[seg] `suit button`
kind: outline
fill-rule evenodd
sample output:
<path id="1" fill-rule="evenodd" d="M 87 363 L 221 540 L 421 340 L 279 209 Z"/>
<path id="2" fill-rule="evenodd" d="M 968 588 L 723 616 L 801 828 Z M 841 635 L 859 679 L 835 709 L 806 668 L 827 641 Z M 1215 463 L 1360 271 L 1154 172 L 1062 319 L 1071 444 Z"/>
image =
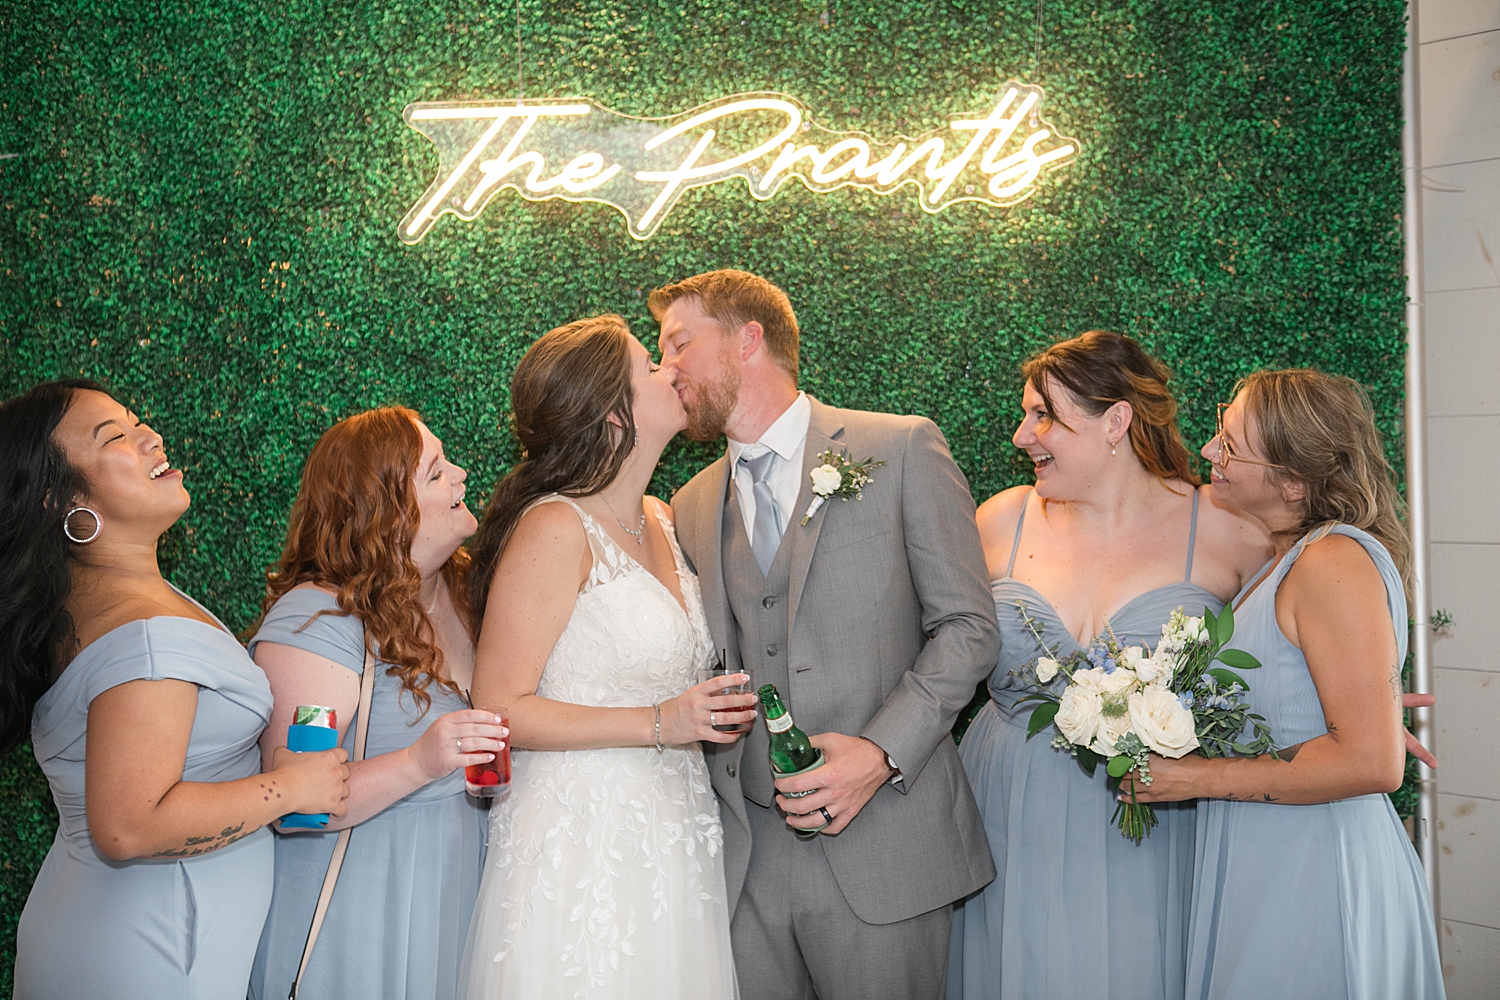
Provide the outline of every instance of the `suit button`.
<path id="1" fill-rule="evenodd" d="M 769 656 L 776 656 L 778 652 L 778 648 L 775 643 L 766 645 L 766 654 Z"/>
<path id="2" fill-rule="evenodd" d="M 773 596 L 767 596 L 762 598 L 762 606 L 766 609 L 770 609 L 776 604 L 776 598 Z"/>
<path id="3" fill-rule="evenodd" d="M 737 773 L 736 769 L 733 765 L 727 765 L 727 773 L 730 778 L 735 778 Z"/>

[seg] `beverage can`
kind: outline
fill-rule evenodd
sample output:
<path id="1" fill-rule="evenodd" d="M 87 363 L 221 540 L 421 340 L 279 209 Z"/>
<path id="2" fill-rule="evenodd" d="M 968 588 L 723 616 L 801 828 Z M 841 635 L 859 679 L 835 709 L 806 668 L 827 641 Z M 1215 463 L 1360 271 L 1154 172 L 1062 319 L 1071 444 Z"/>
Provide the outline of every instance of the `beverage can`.
<path id="1" fill-rule="evenodd" d="M 322 728 L 337 729 L 336 710 L 332 707 L 313 705 L 300 705 L 295 708 L 293 725 L 304 725 Z"/>

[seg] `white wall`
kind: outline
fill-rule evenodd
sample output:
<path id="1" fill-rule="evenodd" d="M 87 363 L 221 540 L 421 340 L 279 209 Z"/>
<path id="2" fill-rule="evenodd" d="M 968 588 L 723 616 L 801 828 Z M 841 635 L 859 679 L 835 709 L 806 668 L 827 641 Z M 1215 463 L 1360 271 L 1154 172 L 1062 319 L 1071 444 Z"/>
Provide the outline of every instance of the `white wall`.
<path id="1" fill-rule="evenodd" d="M 1449 1000 L 1492 1000 L 1500 996 L 1500 749 L 1492 738 L 1500 721 L 1500 388 L 1500 0 L 1419 0 L 1428 410 L 1433 606 L 1451 611 L 1456 625 L 1434 641 L 1439 808 L 1440 938 Z"/>

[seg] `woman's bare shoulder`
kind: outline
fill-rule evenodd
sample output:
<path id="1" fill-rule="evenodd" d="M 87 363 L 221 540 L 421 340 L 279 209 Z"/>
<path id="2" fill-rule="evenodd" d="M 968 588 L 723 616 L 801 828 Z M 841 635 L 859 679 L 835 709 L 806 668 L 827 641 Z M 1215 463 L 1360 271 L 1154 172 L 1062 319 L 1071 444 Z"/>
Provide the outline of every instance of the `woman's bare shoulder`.
<path id="1" fill-rule="evenodd" d="M 1225 562 L 1236 567 L 1241 577 L 1246 578 L 1266 563 L 1275 552 L 1269 532 L 1261 522 L 1217 500 L 1209 484 L 1199 486 L 1198 542 Z"/>
<path id="2" fill-rule="evenodd" d="M 988 544 L 991 537 L 1002 538 L 1008 543 L 1014 531 L 1022 510 L 1034 489 L 1029 485 L 1022 485 L 1007 489 L 992 496 L 977 508 L 976 516 L 982 537 Z"/>

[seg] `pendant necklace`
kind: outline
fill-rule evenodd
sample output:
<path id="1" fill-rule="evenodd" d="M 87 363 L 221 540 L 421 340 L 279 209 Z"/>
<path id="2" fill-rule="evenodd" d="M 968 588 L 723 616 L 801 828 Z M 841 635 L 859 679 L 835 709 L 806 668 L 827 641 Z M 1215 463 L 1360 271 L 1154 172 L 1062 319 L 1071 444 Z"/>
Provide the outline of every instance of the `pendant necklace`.
<path id="1" fill-rule="evenodd" d="M 600 496 L 623 531 L 635 538 L 637 544 L 644 545 L 644 539 L 643 534 L 646 522 L 646 516 L 643 508 L 640 518 L 638 527 L 633 530 L 619 517 L 608 500 L 601 495 Z"/>

